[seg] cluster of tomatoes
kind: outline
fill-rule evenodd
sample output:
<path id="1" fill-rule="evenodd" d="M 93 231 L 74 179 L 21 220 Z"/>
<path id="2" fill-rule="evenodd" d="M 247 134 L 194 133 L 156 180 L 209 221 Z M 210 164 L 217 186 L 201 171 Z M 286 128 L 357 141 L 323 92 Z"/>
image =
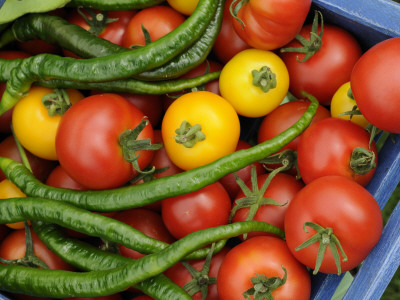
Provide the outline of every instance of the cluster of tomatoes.
<path id="1" fill-rule="evenodd" d="M 0 155 L 21 161 L 15 137 L 25 149 L 32 171 L 38 179 L 52 186 L 83 190 L 116 188 L 182 172 L 207 164 L 223 156 L 271 139 L 295 123 L 310 105 L 302 90 L 314 95 L 321 104 L 310 126 L 297 138 L 281 149 L 295 154 L 295 165 L 282 172 L 274 172 L 282 164 L 258 162 L 192 193 L 166 199 L 146 207 L 107 214 L 140 230 L 152 237 L 170 243 L 197 230 L 250 219 L 271 223 L 285 231 L 286 240 L 263 233 L 250 233 L 237 239 L 213 256 L 208 276 L 217 278 L 217 283 L 209 285 L 207 299 L 241 299 L 254 283 L 265 282 L 267 278 L 279 278 L 282 284 L 271 291 L 274 299 L 306 299 L 310 297 L 311 285 L 309 269 L 333 274 L 351 270 L 359 265 L 379 239 L 382 229 L 382 216 L 377 203 L 365 188 L 376 170 L 378 151 L 367 129 L 372 125 L 396 134 L 400 132 L 395 101 L 390 102 L 399 92 L 388 76 L 392 63 L 387 57 L 398 57 L 399 40 L 364 52 L 356 39 L 347 31 L 333 24 L 321 23 L 322 16 L 317 11 L 312 25 L 311 0 L 295 0 L 277 4 L 272 1 L 247 1 L 232 17 L 231 0 L 227 0 L 221 30 L 208 60 L 181 77 L 189 78 L 215 71 L 221 71 L 220 78 L 192 91 L 160 96 L 69 90 L 63 92 L 39 86 L 32 87 L 28 95 L 19 101 L 13 110 L 1 116 L 0 123 L 4 137 L 0 144 Z M 115 19 L 98 33 L 85 22 L 91 16 L 83 10 L 62 9 L 54 12 L 107 40 L 125 47 L 145 44 L 142 25 L 154 41 L 181 25 L 196 7 L 197 0 L 169 0 L 165 4 L 133 12 L 109 12 L 106 17 Z M 25 254 L 25 236 L 23 222 L 0 227 L 0 258 L 17 259 Z M 2 58 L 23 58 L 43 52 L 58 53 L 67 57 L 75 54 L 41 41 L 17 42 L 18 48 L 0 52 Z M 34 253 L 51 268 L 71 270 L 75 269 L 48 250 L 32 231 Z M 41 100 L 64 97 L 72 104 L 63 115 L 51 115 Z M 182 286 L 192 279 L 188 270 L 180 263 L 164 272 L 173 281 Z M 2 175 L 0 186 L 0 198 L 23 197 L 23 193 Z M 243 122 L 258 124 L 257 130 L 244 139 Z M 137 259 L 144 255 L 120 245 L 120 254 Z M 136 148 L 134 140 L 147 141 L 147 145 L 161 145 L 156 149 Z M 188 262 L 200 272 L 205 260 Z M 318 47 L 310 56 L 299 49 Z M 69 235 L 84 239 L 89 238 L 79 233 L 70 231 Z M 100 299 L 122 299 L 120 293 Z M 318 262 L 318 254 L 323 247 L 323 260 Z M 317 239 L 317 235 L 325 237 L 324 243 Z M 134 299 L 150 299 L 146 295 Z M 193 298 L 202 298 L 199 291 Z"/>

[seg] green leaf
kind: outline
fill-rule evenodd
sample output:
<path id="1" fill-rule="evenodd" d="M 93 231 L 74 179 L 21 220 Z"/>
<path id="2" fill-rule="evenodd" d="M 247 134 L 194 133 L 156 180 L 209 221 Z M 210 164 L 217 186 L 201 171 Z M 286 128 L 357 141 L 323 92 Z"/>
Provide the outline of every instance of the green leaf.
<path id="1" fill-rule="evenodd" d="M 0 9 L 0 24 L 3 24 L 11 22 L 23 15 L 29 13 L 38 13 L 51 11 L 65 6 L 71 0 L 6 0 Z"/>

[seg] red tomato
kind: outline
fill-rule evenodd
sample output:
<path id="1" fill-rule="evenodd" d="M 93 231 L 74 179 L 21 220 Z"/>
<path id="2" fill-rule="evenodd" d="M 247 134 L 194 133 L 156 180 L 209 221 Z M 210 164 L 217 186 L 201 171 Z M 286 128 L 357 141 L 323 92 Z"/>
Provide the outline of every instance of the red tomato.
<path id="1" fill-rule="evenodd" d="M 4 238 L 0 245 L 0 257 L 4 259 L 8 259 L 10 260 L 22 258 L 24 257 L 26 251 L 25 236 L 25 229 L 21 229 L 17 230 L 14 230 L 8 235 Z M 50 269 L 65 270 L 74 270 L 74 268 L 70 265 L 65 262 L 59 257 L 54 253 L 48 249 L 35 233 L 31 230 L 34 254 L 45 263 Z"/>
<path id="2" fill-rule="evenodd" d="M 352 91 L 359 110 L 366 119 L 373 125 L 383 130 L 393 133 L 400 133 L 400 125 L 399 118 L 397 113 L 400 109 L 400 88 L 396 79 L 400 77 L 399 64 L 400 38 L 392 38 L 379 43 L 368 50 L 357 62 L 351 74 L 350 82 Z"/>
<path id="3" fill-rule="evenodd" d="M 0 132 L 3 133 L 11 133 L 11 124 L 13 107 L 11 109 L 1 115 L 0 116 Z M 27 53 L 22 51 L 6 50 L 2 50 L 4 51 L 0 51 L 0 58 L 5 59 L 26 58 L 30 56 L 31 55 Z M 0 82 L 0 97 L 2 96 L 5 90 L 6 86 L 6 82 Z"/>
<path id="4" fill-rule="evenodd" d="M 172 235 L 177 239 L 181 238 L 192 232 L 207 228 L 223 225 L 228 223 L 231 205 L 231 201 L 229 195 L 223 186 L 218 181 L 197 191 L 190 193 L 162 200 L 162 205 L 161 212 L 164 223 Z"/>
<path id="5" fill-rule="evenodd" d="M 49 175 L 46 181 L 46 185 L 48 185 L 56 187 L 72 189 L 79 190 L 86 190 L 86 187 L 85 187 L 71 178 L 65 171 L 60 164 L 58 166 L 54 168 L 52 172 Z"/>
<path id="6" fill-rule="evenodd" d="M 164 224 L 160 214 L 151 210 L 143 208 L 139 208 L 135 209 L 131 209 L 124 211 L 116 213 L 113 218 L 129 225 L 138 230 L 142 232 L 148 236 L 167 243 L 171 243 L 175 241 L 175 240 L 168 231 Z M 120 245 L 119 249 L 122 256 L 138 259 L 146 255 L 133 250 L 128 248 L 124 246 Z"/>
<path id="7" fill-rule="evenodd" d="M 317 232 L 311 227 L 303 227 L 306 222 L 313 222 L 325 228 L 330 228 L 333 234 L 339 241 L 348 261 L 343 261 L 343 257 L 339 250 L 340 255 L 341 273 L 352 269 L 361 263 L 379 240 L 382 230 L 382 216 L 380 208 L 371 194 L 359 184 L 343 176 L 326 176 L 317 179 L 306 185 L 294 198 L 288 208 L 285 219 L 285 228 L 286 240 L 290 250 L 299 261 L 311 268 L 315 268 L 317 255 L 320 241 L 298 251 L 294 250 Z M 338 273 L 330 246 L 327 246 L 319 271 L 325 273 Z M 328 240 L 332 241 L 334 237 L 330 236 Z M 327 239 L 329 235 L 324 235 Z"/>
<path id="8" fill-rule="evenodd" d="M 126 183 L 138 174 L 132 163 L 125 160 L 119 139 L 121 134 L 133 129 L 143 120 L 144 114 L 139 109 L 124 98 L 116 94 L 102 94 L 87 97 L 83 99 L 69 109 L 63 116 L 60 122 L 56 138 L 56 150 L 60 164 L 71 177 L 76 181 L 90 189 L 105 189 L 118 187 Z M 153 150 L 141 150 L 133 152 L 139 156 L 137 160 L 140 170 L 144 169 L 150 162 L 153 156 Z M 140 133 L 136 139 L 153 139 L 153 130 L 149 122 Z"/>
<path id="9" fill-rule="evenodd" d="M 236 31 L 241 38 L 252 47 L 264 50 L 272 50 L 281 47 L 291 41 L 299 32 L 303 25 L 311 5 L 312 0 L 251 0 L 249 1 L 244 1 L 242 6 L 237 13 L 237 17 L 243 21 L 243 25 L 235 19 L 233 19 L 233 25 Z"/>
<path id="10" fill-rule="evenodd" d="M 244 299 L 243 293 L 254 286 L 250 279 L 260 275 L 268 278 L 279 277 L 281 280 L 285 274 L 283 267 L 287 270 L 287 279 L 285 283 L 270 293 L 275 300 L 286 299 L 294 299 L 298 300 L 310 298 L 311 282 L 309 274 L 305 266 L 295 259 L 289 250 L 285 242 L 277 237 L 267 236 L 258 236 L 247 240 L 239 244 L 228 253 L 221 265 L 217 278 L 217 285 L 220 300 L 240 300 Z M 267 295 L 263 299 L 269 299 Z"/>
<path id="11" fill-rule="evenodd" d="M 173 30 L 185 21 L 185 18 L 182 14 L 168 6 L 159 5 L 147 8 L 144 8 L 132 17 L 127 26 L 121 45 L 127 48 L 137 45 L 146 45 L 145 38 L 142 27 L 146 29 L 150 36 L 150 40 L 154 41 L 164 36 Z"/>
<path id="12" fill-rule="evenodd" d="M 305 58 L 305 54 L 297 52 L 284 52 L 280 54 L 288 69 L 290 80 L 290 85 L 289 90 L 295 97 L 300 98 L 302 97 L 301 93 L 303 90 L 313 95 L 323 105 L 329 105 L 334 94 L 341 85 L 350 80 L 350 75 L 353 67 L 362 54 L 362 51 L 358 42 L 349 32 L 337 26 L 329 24 L 324 24 L 321 48 L 310 58 L 304 62 L 298 62 Z M 310 40 L 311 24 L 307 24 L 302 29 L 299 34 L 308 40 Z M 284 47 L 301 47 L 300 41 L 294 40 Z M 320 26 L 317 32 L 320 33 Z"/>
<path id="13" fill-rule="evenodd" d="M 236 179 L 233 173 L 230 173 L 221 178 L 219 182 L 223 185 L 230 196 L 231 199 L 233 200 L 241 189 L 239 185 L 237 184 Z M 256 175 L 260 175 L 266 172 L 265 168 L 261 164 L 256 162 L 256 163 L 247 166 L 242 169 L 234 173 L 245 182 L 249 181 L 251 177 L 251 170 L 252 166 L 256 166 Z M 251 146 L 249 143 L 243 140 L 239 140 L 236 150 L 237 151 L 250 148 Z"/>
<path id="14" fill-rule="evenodd" d="M 36 178 L 41 181 L 44 182 L 48 176 L 52 171 L 56 165 L 55 161 L 46 160 L 38 157 L 32 154 L 28 151 L 25 151 L 26 155 L 27 155 L 30 166 Z M 9 158 L 19 162 L 22 162 L 14 137 L 10 135 L 3 139 L 0 143 L 0 156 Z M 2 181 L 5 177 L 4 173 L 0 169 L 0 181 Z"/>
<path id="15" fill-rule="evenodd" d="M 295 195 L 302 189 L 304 185 L 302 181 L 298 180 L 293 176 L 285 173 L 277 173 L 272 179 L 264 193 L 258 193 L 257 203 L 264 198 L 274 200 L 282 206 L 272 204 L 262 205 L 258 208 L 254 216 L 251 220 L 263 221 L 264 222 L 269 223 L 282 229 L 284 229 L 284 219 L 288 206 Z M 238 222 L 245 221 L 248 217 L 251 208 L 248 206 L 237 210 L 231 222 Z M 269 174 L 262 174 L 256 178 L 259 192 L 263 185 L 271 175 Z M 246 195 L 242 189 L 236 197 L 234 206 L 237 206 L 237 201 L 246 197 Z M 248 238 L 261 235 L 270 235 L 272 234 L 261 232 L 251 232 L 247 234 Z M 246 184 L 249 189 L 253 192 L 257 192 L 252 189 L 253 181 L 249 180 Z M 243 240 L 243 235 L 239 237 Z M 259 205 L 255 203 L 254 205 Z"/>
<path id="16" fill-rule="evenodd" d="M 358 147 L 372 151 L 375 157 L 373 161 L 377 164 L 377 151 L 374 141 L 369 148 L 370 135 L 364 128 L 348 120 L 331 117 L 320 121 L 308 127 L 303 133 L 299 142 L 297 150 L 297 156 L 298 166 L 302 179 L 306 184 L 320 177 L 331 175 L 341 175 L 353 180 L 364 186 L 370 181 L 375 171 L 376 167 L 373 168 L 365 174 L 356 171 L 350 166 L 353 150 Z"/>
<path id="17" fill-rule="evenodd" d="M 168 277 L 176 284 L 182 287 L 190 281 L 193 280 L 193 276 L 189 272 L 187 268 L 181 263 L 179 262 L 168 269 L 163 273 Z M 212 258 L 210 262 L 209 271 L 206 275 L 210 278 L 217 278 L 218 272 L 223 260 L 230 249 L 227 246 L 220 251 L 212 256 Z M 208 285 L 208 289 L 207 296 L 202 299 L 211 300 L 219 300 L 219 297 L 216 283 Z M 203 269 L 205 263 L 205 259 L 200 260 L 186 261 L 188 263 L 199 272 Z M 203 298 L 201 292 L 197 292 L 191 297 L 195 300 L 199 300 Z"/>
<path id="18" fill-rule="evenodd" d="M 221 28 L 216 40 L 213 46 L 213 52 L 222 63 L 227 63 L 233 56 L 242 51 L 251 47 L 247 43 L 242 40 L 236 32 L 233 26 L 234 21 L 231 16 L 230 10 L 230 6 L 233 0 L 228 0 L 225 4 L 224 13 Z"/>

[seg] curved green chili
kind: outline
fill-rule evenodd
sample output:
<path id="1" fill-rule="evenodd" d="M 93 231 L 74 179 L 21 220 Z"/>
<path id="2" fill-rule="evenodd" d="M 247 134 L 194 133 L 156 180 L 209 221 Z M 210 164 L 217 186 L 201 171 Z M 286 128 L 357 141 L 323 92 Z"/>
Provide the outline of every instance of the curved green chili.
<path id="1" fill-rule="evenodd" d="M 168 246 L 168 244 L 148 236 L 133 227 L 114 219 L 82 209 L 78 208 L 67 203 L 63 203 L 55 200 L 29 197 L 24 197 L 20 198 L 12 198 L 0 200 L 0 223 L 12 223 L 17 221 L 32 220 L 40 220 L 51 223 L 57 224 L 88 235 L 102 238 L 106 240 L 120 244 L 137 251 L 146 254 L 158 252 Z M 207 249 L 199 249 L 196 253 L 192 253 L 188 259 L 193 259 L 204 258 L 207 254 Z M 219 244 L 220 249 L 225 245 L 225 241 L 221 241 Z"/>
<path id="2" fill-rule="evenodd" d="M 40 221 L 33 221 L 32 224 L 34 231 L 40 239 L 51 251 L 55 253 L 65 261 L 81 270 L 89 271 L 94 270 L 105 270 L 132 263 L 132 259 L 114 253 L 106 252 L 83 241 L 71 238 L 62 231 L 60 227 L 54 224 L 45 223 Z M 153 277 L 140 282 L 135 285 L 135 288 L 150 296 L 155 299 L 164 299 L 164 297 L 171 298 L 174 296 L 178 299 L 184 299 L 191 300 L 192 298 L 179 286 L 174 283 L 162 273 Z"/>
<path id="3" fill-rule="evenodd" d="M 165 2 L 165 0 L 71 0 L 65 7 L 89 7 L 94 9 L 98 9 L 108 11 L 117 11 L 130 10 L 141 9 L 154 6 Z"/>
<path id="4" fill-rule="evenodd" d="M 278 235 L 282 233 L 280 229 L 267 223 L 256 221 L 249 221 L 245 222 L 234 222 L 236 223 L 201 230 L 190 234 L 175 242 L 168 247 L 158 253 L 145 256 L 137 260 L 133 260 L 131 264 L 125 265 L 108 270 L 81 272 L 75 272 L 59 270 L 48 270 L 29 268 L 20 266 L 0 265 L 0 290 L 27 294 L 27 295 L 47 297 L 62 298 L 74 296 L 87 297 L 92 297 L 116 293 L 124 290 L 129 287 L 163 272 L 168 268 L 183 259 L 189 254 L 198 249 L 217 241 L 233 237 L 253 231 L 270 232 Z M 176 296 L 170 299 L 176 300 Z"/>
<path id="5" fill-rule="evenodd" d="M 218 5 L 219 1 L 211 0 L 200 0 L 198 5 L 192 15 L 170 33 L 155 41 L 141 48 L 130 51 L 115 54 L 104 57 L 85 59 L 77 59 L 69 57 L 60 57 L 56 55 L 48 54 L 41 54 L 24 59 L 18 66 L 11 71 L 11 76 L 1 100 L 0 105 L 0 115 L 14 106 L 19 99 L 28 91 L 32 83 L 41 79 L 47 80 L 52 79 L 58 79 L 88 82 L 98 82 L 109 81 L 127 78 L 162 65 L 180 53 L 186 50 L 189 46 L 194 43 L 207 27 L 214 15 Z"/>
<path id="6" fill-rule="evenodd" d="M 310 95 L 305 93 L 311 102 L 308 108 L 301 118 L 289 128 L 280 134 L 269 140 L 247 149 L 241 150 L 225 156 L 209 164 L 187 171 L 140 184 L 127 186 L 109 190 L 95 191 L 81 191 L 58 188 L 47 186 L 35 178 L 22 164 L 5 157 L 0 157 L 0 167 L 7 178 L 15 184 L 28 196 L 53 199 L 67 202 L 79 207 L 94 211 L 104 212 L 108 211 L 121 210 L 147 205 L 163 199 L 193 192 L 215 182 L 227 174 L 237 171 L 278 151 L 306 129 L 314 116 L 318 106 L 318 101 Z"/>

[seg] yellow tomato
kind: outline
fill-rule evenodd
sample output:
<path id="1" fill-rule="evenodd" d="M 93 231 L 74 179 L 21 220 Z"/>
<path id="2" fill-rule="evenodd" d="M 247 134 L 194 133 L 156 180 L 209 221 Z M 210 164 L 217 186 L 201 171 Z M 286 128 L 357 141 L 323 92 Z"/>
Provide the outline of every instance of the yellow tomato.
<path id="1" fill-rule="evenodd" d="M 211 92 L 205 91 L 197 91 L 185 94 L 174 101 L 169 107 L 166 112 L 162 122 L 162 136 L 165 149 L 172 162 L 182 169 L 187 170 L 204 165 L 235 151 L 239 139 L 240 129 L 239 117 L 230 103 L 220 96 Z M 184 140 L 186 137 L 189 141 L 185 144 L 184 141 L 176 142 L 177 130 L 182 129 L 183 131 L 182 123 L 186 124 L 191 127 L 200 129 L 191 137 L 197 137 L 198 141 L 194 142 L 186 135 L 178 135 Z"/>
<path id="2" fill-rule="evenodd" d="M 18 101 L 14 108 L 12 118 L 12 124 L 16 137 L 24 148 L 33 154 L 41 158 L 51 160 L 57 160 L 57 156 L 55 148 L 55 138 L 61 115 L 50 116 L 49 111 L 42 102 L 43 97 L 54 92 L 55 90 L 38 86 L 33 86 L 27 95 Z M 84 97 L 79 91 L 72 89 L 67 90 L 69 101 L 73 104 L 75 103 Z"/>
<path id="3" fill-rule="evenodd" d="M 26 197 L 26 196 L 15 184 L 10 181 L 6 179 L 5 179 L 0 182 L 0 199 L 4 199 L 20 197 Z M 17 222 L 13 223 L 7 223 L 6 225 L 11 228 L 16 229 L 23 229 L 24 227 L 24 222 Z"/>
<path id="4" fill-rule="evenodd" d="M 185 15 L 191 15 L 195 9 L 199 1 L 200 0 L 167 0 L 168 4 L 177 11 Z"/>
<path id="5" fill-rule="evenodd" d="M 363 115 L 339 115 L 345 112 L 349 112 L 353 110 L 357 105 L 354 99 L 351 95 L 351 91 L 350 82 L 346 82 L 337 90 L 333 96 L 330 106 L 331 116 L 349 120 L 365 128 L 369 123 Z"/>
<path id="6" fill-rule="evenodd" d="M 248 49 L 240 52 L 233 57 L 222 69 L 219 80 L 220 92 L 222 96 L 231 103 L 239 115 L 250 117 L 261 117 L 266 115 L 279 106 L 287 94 L 289 86 L 289 76 L 287 68 L 279 56 L 270 51 L 255 49 Z"/>

